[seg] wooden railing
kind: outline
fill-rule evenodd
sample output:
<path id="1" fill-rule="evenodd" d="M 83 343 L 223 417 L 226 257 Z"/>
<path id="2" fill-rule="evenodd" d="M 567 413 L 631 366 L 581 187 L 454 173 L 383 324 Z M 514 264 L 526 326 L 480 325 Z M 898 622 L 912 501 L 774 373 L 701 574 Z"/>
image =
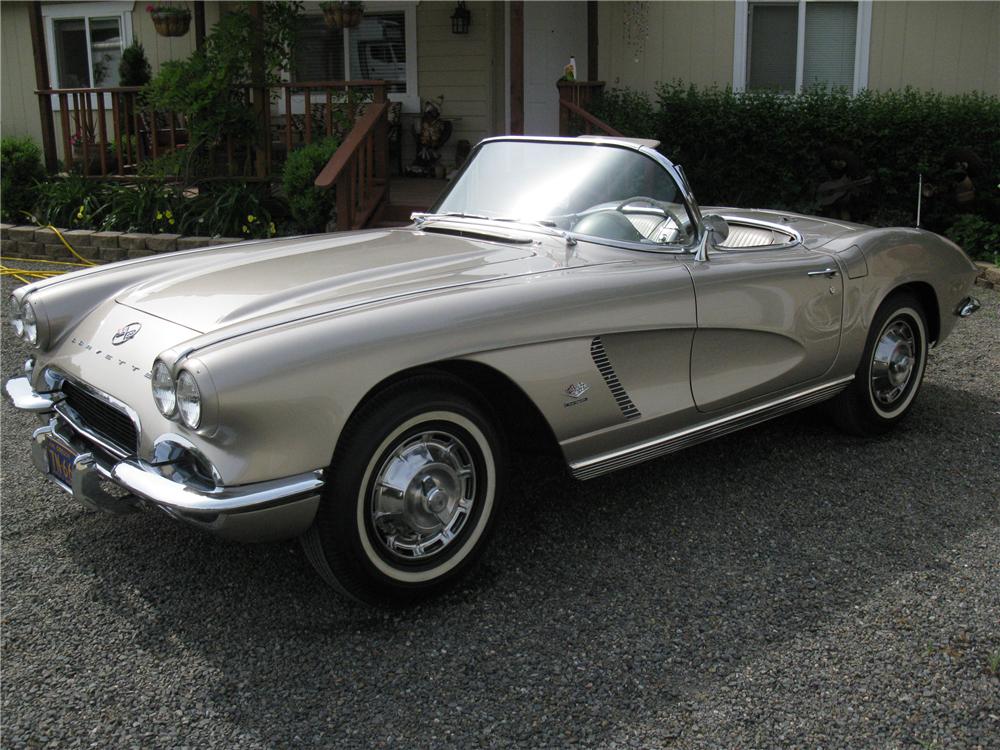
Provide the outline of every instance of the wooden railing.
<path id="1" fill-rule="evenodd" d="M 315 180 L 315 187 L 336 190 L 336 226 L 338 231 L 362 228 L 366 225 L 386 195 L 387 185 L 388 138 L 388 103 L 383 100 L 369 105 L 365 113 L 355 122 L 354 127 Z"/>
<path id="2" fill-rule="evenodd" d="M 37 94 L 53 103 L 53 128 L 65 171 L 78 171 L 88 177 L 127 178 L 136 175 L 142 163 L 189 146 L 190 137 L 189 124 L 179 114 L 149 109 L 143 106 L 138 87 L 91 88 L 38 90 Z M 259 134 L 241 138 L 228 133 L 213 143 L 204 144 L 211 153 L 217 177 L 269 179 L 292 150 L 327 135 L 345 137 L 357 120 L 359 111 L 370 102 L 386 102 L 386 81 L 356 80 L 288 83 L 269 88 L 241 86 L 236 89 L 250 111 L 258 100 L 266 100 L 265 106 L 256 107 L 261 121 Z M 47 163 L 55 163 L 59 155 L 46 153 Z"/>
<path id="3" fill-rule="evenodd" d="M 561 136 L 569 136 L 601 134 L 622 137 L 621 133 L 586 110 L 593 100 L 605 87 L 604 81 L 559 81 L 557 85 L 559 92 L 559 131 Z"/>

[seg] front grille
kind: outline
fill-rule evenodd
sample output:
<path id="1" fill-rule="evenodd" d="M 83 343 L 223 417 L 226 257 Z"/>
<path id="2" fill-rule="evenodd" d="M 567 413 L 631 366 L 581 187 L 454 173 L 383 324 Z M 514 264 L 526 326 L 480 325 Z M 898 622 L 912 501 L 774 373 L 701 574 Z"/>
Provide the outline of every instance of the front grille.
<path id="1" fill-rule="evenodd" d="M 127 414 L 97 397 L 66 379 L 62 385 L 62 391 L 65 397 L 65 403 L 77 413 L 84 426 L 121 449 L 127 454 L 135 453 L 138 443 L 138 437 L 135 425 Z"/>

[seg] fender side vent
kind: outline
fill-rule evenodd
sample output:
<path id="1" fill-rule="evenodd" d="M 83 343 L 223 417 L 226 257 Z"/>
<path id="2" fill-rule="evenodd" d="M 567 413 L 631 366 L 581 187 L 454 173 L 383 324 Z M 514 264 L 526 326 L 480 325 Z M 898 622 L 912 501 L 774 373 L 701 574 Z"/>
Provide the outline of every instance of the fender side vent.
<path id="1" fill-rule="evenodd" d="M 635 405 L 621 384 L 611 364 L 601 338 L 596 336 L 592 341 L 591 348 L 591 355 L 594 362 L 626 420 L 630 420 L 641 417 L 641 413 Z"/>

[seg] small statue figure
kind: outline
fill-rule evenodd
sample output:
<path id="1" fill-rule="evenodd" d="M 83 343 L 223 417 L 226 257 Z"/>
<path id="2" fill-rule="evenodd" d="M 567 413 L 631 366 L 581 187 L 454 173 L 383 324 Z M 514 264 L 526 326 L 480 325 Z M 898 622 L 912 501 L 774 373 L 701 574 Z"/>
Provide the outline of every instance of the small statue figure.
<path id="1" fill-rule="evenodd" d="M 821 159 L 830 179 L 823 182 L 816 188 L 816 201 L 822 215 L 845 220 L 859 220 L 867 212 L 864 187 L 874 182 L 871 176 L 864 177 L 860 161 L 849 149 L 834 146 L 824 149 L 821 155 Z"/>
<path id="2" fill-rule="evenodd" d="M 448 140 L 452 133 L 453 125 L 451 121 L 442 119 L 441 114 L 444 96 L 433 99 L 425 100 L 419 127 L 414 126 L 413 132 L 417 142 L 417 152 L 414 162 L 406 171 L 407 175 L 414 176 L 435 176 L 437 164 L 440 159 L 440 149 Z"/>

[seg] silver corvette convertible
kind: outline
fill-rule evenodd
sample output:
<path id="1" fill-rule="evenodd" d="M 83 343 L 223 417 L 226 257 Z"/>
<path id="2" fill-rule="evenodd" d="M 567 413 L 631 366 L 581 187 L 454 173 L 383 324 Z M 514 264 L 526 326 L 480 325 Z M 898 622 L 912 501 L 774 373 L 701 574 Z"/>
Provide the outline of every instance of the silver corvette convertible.
<path id="1" fill-rule="evenodd" d="M 40 415 L 30 444 L 37 469 L 85 505 L 115 514 L 148 508 L 240 541 L 299 537 L 318 574 L 347 595 L 372 603 L 400 603 L 438 591 L 466 571 L 482 552 L 504 498 L 511 448 L 552 449 L 578 480 L 592 478 L 830 398 L 832 418 L 852 433 L 884 432 L 905 416 L 918 394 L 928 354 L 979 303 L 969 295 L 976 269 L 960 247 L 920 229 L 880 229 L 777 211 L 699 208 L 683 173 L 648 141 L 503 137 L 484 141 L 435 208 L 404 228 L 259 241 L 115 263 L 24 286 L 10 299 L 10 318 L 34 353 L 4 390 L 16 406 Z"/>

